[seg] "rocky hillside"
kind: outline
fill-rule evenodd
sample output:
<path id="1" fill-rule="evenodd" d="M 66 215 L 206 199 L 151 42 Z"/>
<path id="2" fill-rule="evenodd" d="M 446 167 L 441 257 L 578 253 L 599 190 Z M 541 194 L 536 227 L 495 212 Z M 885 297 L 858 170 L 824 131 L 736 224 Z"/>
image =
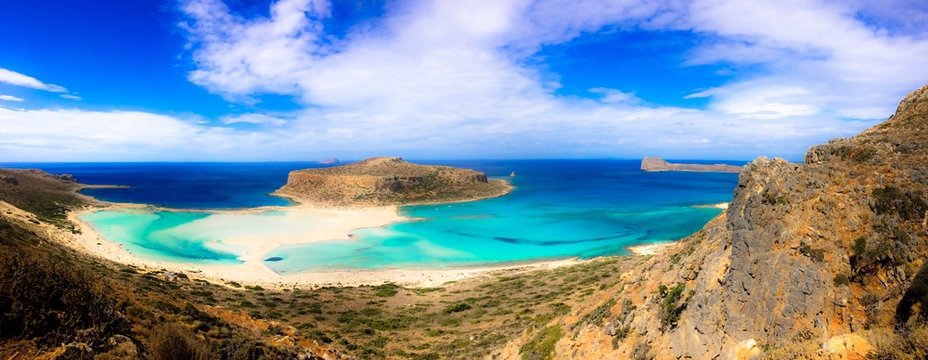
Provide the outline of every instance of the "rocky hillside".
<path id="1" fill-rule="evenodd" d="M 655 256 L 621 275 L 621 284 L 598 294 L 600 300 L 510 344 L 500 355 L 515 352 L 543 340 L 542 333 L 558 328 L 559 340 L 550 340 L 552 350 L 559 357 L 662 359 L 771 358 L 839 358 L 928 359 L 928 175 L 928 85 L 906 97 L 890 119 L 850 139 L 839 139 L 811 148 L 801 165 L 778 159 L 758 158 L 743 169 L 729 210 L 666 253 Z"/>
<path id="2" fill-rule="evenodd" d="M 363 205 L 385 205 L 441 202 L 464 201 L 505 195 L 511 188 L 505 181 L 497 180 L 489 181 L 484 173 L 471 170 L 442 166 L 413 164 L 397 157 L 377 157 L 346 165 L 327 168 L 298 170 L 290 173 L 286 184 L 276 193 L 301 202 L 340 206 Z"/>

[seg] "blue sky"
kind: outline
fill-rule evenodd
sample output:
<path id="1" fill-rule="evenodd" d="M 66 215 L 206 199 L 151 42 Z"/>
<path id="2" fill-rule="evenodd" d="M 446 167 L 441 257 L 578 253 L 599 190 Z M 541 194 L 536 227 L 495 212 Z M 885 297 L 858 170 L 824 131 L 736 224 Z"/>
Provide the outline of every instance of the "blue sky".
<path id="1" fill-rule="evenodd" d="M 889 116 L 902 95 L 928 82 L 928 6 L 918 1 L 893 0 L 885 7 L 868 2 L 800 0 L 747 2 L 730 0 L 653 1 L 633 0 L 597 1 L 531 0 L 451 2 L 446 1 L 186 0 L 164 2 L 104 0 L 89 3 L 45 0 L 5 3 L 0 14 L 0 126 L 0 161 L 41 161 L 310 160 L 334 156 L 349 159 L 388 154 L 416 158 L 633 158 L 645 155 L 701 159 L 748 159 L 763 155 L 799 159 L 808 146 L 838 136 L 849 136 Z"/>

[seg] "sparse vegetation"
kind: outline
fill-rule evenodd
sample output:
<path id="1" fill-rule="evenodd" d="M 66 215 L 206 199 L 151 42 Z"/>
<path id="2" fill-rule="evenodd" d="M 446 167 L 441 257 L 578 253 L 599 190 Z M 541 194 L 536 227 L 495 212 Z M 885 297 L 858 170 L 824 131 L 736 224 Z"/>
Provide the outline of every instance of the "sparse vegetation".
<path id="1" fill-rule="evenodd" d="M 877 151 L 872 148 L 864 148 L 857 151 L 853 156 L 853 160 L 857 162 L 864 162 L 868 161 L 872 159 L 877 155 Z"/>
<path id="2" fill-rule="evenodd" d="M 380 285 L 375 287 L 375 295 L 381 297 L 391 297 L 396 295 L 398 291 L 399 287 L 395 284 L 391 283 Z"/>
<path id="3" fill-rule="evenodd" d="M 686 308 L 686 303 L 688 299 L 683 299 L 683 295 L 686 288 L 684 283 L 678 283 L 671 288 L 661 284 L 658 289 L 659 316 L 662 326 L 665 331 L 675 328 L 681 314 Z"/>
<path id="4" fill-rule="evenodd" d="M 857 257 L 861 257 L 865 254 L 866 250 L 867 243 L 867 239 L 865 236 L 861 236 L 854 240 L 854 255 Z"/>
<path id="5" fill-rule="evenodd" d="M 817 262 L 824 262 L 824 249 L 818 248 L 814 248 L 804 241 L 801 241 L 799 247 L 799 252 L 804 256 L 808 257 Z"/>
<path id="6" fill-rule="evenodd" d="M 520 349 L 520 354 L 523 360 L 547 360 L 554 359 L 554 346 L 561 337 L 563 332 L 560 325 L 555 325 L 546 327 L 533 336 L 531 340 L 524 344 Z"/>
<path id="7" fill-rule="evenodd" d="M 895 186 L 888 186 L 874 189 L 872 193 L 873 198 L 872 207 L 875 212 L 879 214 L 898 214 L 903 220 L 921 220 L 928 209 L 928 203 L 917 193 L 910 191 L 904 191 Z"/>
<path id="8" fill-rule="evenodd" d="M 128 330 L 128 325 L 115 301 L 106 296 L 110 290 L 96 278 L 63 262 L 11 250 L 7 248 L 0 248 L 0 324 L 0 338 L 34 339 L 43 344 L 56 344 L 72 339 L 85 342 L 96 348 L 103 347 L 102 339 Z M 1 236 L 10 236 L 5 231 Z"/>

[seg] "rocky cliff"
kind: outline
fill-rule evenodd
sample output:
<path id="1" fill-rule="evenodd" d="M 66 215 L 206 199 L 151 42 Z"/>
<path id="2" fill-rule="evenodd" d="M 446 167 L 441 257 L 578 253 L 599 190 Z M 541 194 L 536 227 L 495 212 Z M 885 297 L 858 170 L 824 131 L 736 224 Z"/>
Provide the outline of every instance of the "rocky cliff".
<path id="1" fill-rule="evenodd" d="M 377 157 L 346 165 L 320 169 L 309 169 L 294 171 L 289 174 L 287 183 L 276 193 L 303 202 L 339 206 L 364 205 L 385 205 L 464 201 L 505 195 L 511 188 L 506 181 L 498 180 L 488 180 L 486 174 L 477 171 L 443 166 L 413 164 L 397 157 Z"/>
<path id="2" fill-rule="evenodd" d="M 656 172 L 661 171 L 680 171 L 703 172 L 740 172 L 741 167 L 727 164 L 697 164 L 675 163 L 670 163 L 659 157 L 646 157 L 642 159 L 641 166 L 642 171 Z"/>
<path id="3" fill-rule="evenodd" d="M 801 165 L 778 159 L 759 158 L 742 169 L 730 208 L 699 232 L 681 241 L 675 248 L 642 261 L 640 265 L 620 274 L 616 286 L 599 293 L 600 300 L 550 323 L 569 330 L 556 344 L 555 353 L 563 357 L 694 359 L 765 358 L 862 358 L 867 355 L 879 358 L 928 358 L 928 240 L 928 85 L 906 97 L 890 119 L 850 139 L 839 139 L 811 148 Z M 511 348 L 532 340 L 529 332 Z"/>

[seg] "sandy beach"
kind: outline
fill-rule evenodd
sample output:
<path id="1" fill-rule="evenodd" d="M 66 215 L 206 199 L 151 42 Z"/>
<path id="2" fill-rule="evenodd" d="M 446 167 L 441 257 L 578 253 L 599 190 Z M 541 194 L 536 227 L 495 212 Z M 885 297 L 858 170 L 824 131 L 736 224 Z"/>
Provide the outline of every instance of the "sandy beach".
<path id="1" fill-rule="evenodd" d="M 656 255 L 657 254 L 662 253 L 674 247 L 680 243 L 678 242 L 664 242 L 666 243 L 661 243 L 642 245 L 632 246 L 625 248 L 635 255 L 644 256 Z"/>
<path id="2" fill-rule="evenodd" d="M 244 214 L 265 211 L 270 209 L 284 211 L 296 221 L 308 219 L 325 224 L 316 232 L 299 237 L 283 236 L 275 238 L 273 242 L 263 239 L 260 245 L 248 245 L 250 238 L 247 233 L 241 237 L 227 239 L 229 243 L 251 247 L 241 256 L 243 263 L 226 265 L 161 262 L 148 260 L 135 256 L 118 244 L 104 239 L 93 227 L 79 219 L 80 215 L 93 211 L 105 210 L 144 211 L 151 208 L 139 205 L 121 204 L 87 208 L 69 213 L 68 219 L 78 226 L 79 233 L 73 233 L 46 223 L 34 224 L 34 216 L 0 200 L 0 209 L 18 219 L 27 227 L 84 254 L 149 271 L 165 271 L 186 274 L 191 277 L 225 285 L 234 282 L 244 286 L 255 285 L 271 288 L 309 288 L 329 286 L 356 286 L 392 283 L 409 287 L 435 287 L 445 283 L 483 275 L 493 271 L 547 269 L 576 264 L 582 260 L 571 259 L 448 269 L 403 269 L 363 270 L 278 274 L 263 264 L 262 256 L 275 247 L 286 243 L 301 243 L 331 239 L 337 235 L 343 236 L 355 229 L 374 226 L 383 226 L 392 222 L 406 220 L 395 206 L 349 209 L 315 208 L 303 205 L 278 209 L 274 208 L 216 211 L 218 220 L 223 220 L 222 215 Z"/>

